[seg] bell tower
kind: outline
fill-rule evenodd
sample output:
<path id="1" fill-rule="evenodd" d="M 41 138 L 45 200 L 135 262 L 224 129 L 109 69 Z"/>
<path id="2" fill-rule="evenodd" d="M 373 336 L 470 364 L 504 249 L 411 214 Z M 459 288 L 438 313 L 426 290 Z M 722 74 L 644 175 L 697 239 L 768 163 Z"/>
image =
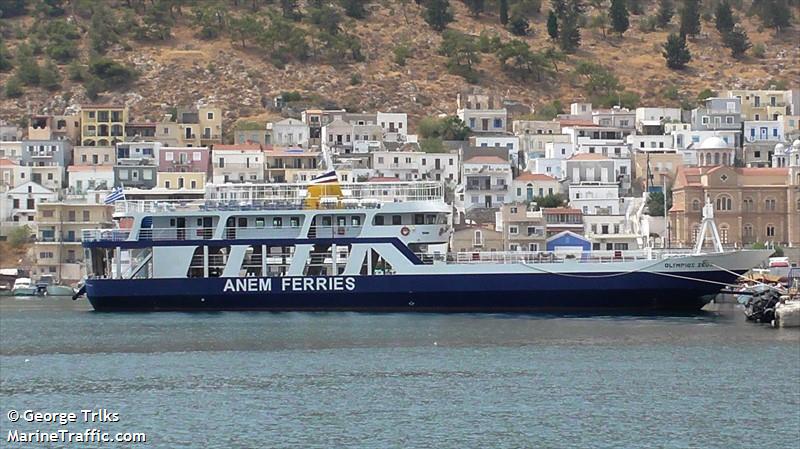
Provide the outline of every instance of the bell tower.
<path id="1" fill-rule="evenodd" d="M 795 246 L 800 245 L 800 138 L 792 142 L 791 149 L 787 152 L 788 160 L 788 178 L 787 182 L 788 190 L 787 194 L 788 200 L 788 232 L 789 242 L 791 246 Z"/>

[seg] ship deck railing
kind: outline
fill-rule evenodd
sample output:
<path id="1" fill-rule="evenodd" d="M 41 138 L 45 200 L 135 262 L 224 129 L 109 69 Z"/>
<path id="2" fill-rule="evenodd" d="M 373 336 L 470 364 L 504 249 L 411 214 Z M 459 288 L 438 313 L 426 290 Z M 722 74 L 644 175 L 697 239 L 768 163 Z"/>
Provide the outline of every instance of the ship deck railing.
<path id="1" fill-rule="evenodd" d="M 603 251 L 597 250 L 584 252 L 579 255 L 573 254 L 562 254 L 544 251 L 507 251 L 471 252 L 467 251 L 450 253 L 418 253 L 417 256 L 426 264 L 440 263 L 499 264 L 522 263 L 565 263 L 569 262 L 586 263 L 628 262 L 643 260 L 652 260 L 691 255 L 694 251 L 688 247 L 669 250 L 617 250 Z"/>
<path id="2" fill-rule="evenodd" d="M 137 235 L 133 229 L 83 229 L 81 234 L 82 242 L 118 242 L 134 240 L 147 241 L 181 241 L 210 240 L 222 238 L 227 240 L 269 238 L 299 238 L 303 225 L 286 224 L 281 226 L 271 225 L 242 227 L 236 226 L 223 228 L 220 236 L 216 236 L 218 227 L 156 228 L 140 228 Z M 361 225 L 349 225 L 331 224 L 329 225 L 317 225 L 309 227 L 309 238 L 331 239 L 357 237 L 365 226 Z"/>
<path id="3" fill-rule="evenodd" d="M 308 209 L 310 204 L 316 204 L 317 209 L 341 209 L 380 208 L 382 204 L 408 202 L 431 201 L 444 201 L 444 187 L 442 183 L 434 182 L 399 182 L 397 183 L 361 183 L 328 185 L 322 184 L 322 195 L 313 201 L 309 201 L 309 184 L 266 184 L 262 185 L 240 184 L 231 184 L 206 187 L 205 199 L 193 200 L 121 200 L 114 203 L 114 215 L 123 216 L 135 213 L 162 213 L 277 210 L 293 210 Z M 337 186 L 341 193 L 335 191 L 333 186 Z"/>

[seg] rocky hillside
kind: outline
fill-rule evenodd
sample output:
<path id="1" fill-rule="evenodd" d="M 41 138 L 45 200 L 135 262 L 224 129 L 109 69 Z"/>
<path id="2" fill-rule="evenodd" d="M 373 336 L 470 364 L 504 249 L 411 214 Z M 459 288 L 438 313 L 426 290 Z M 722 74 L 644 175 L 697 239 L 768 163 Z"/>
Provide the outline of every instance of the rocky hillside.
<path id="1" fill-rule="evenodd" d="M 199 100 L 220 105 L 226 112 L 226 127 L 241 119 L 265 119 L 271 99 L 282 92 L 299 92 L 302 103 L 344 107 L 355 110 L 407 111 L 413 117 L 454 111 L 455 93 L 471 86 L 539 107 L 558 99 L 564 103 L 587 98 L 587 76 L 578 74 L 577 66 L 586 60 L 606 67 L 619 81 L 620 89 L 638 94 L 640 105 L 692 103 L 703 89 L 800 87 L 800 24 L 793 18 L 794 27 L 779 32 L 767 27 L 744 6 L 735 12 L 754 45 L 742 60 L 732 58 L 714 24 L 711 5 L 704 6 L 701 33 L 687 42 L 693 58 L 685 70 L 668 70 L 660 49 L 668 34 L 677 31 L 678 13 L 666 27 L 649 31 L 646 22 L 658 9 L 658 1 L 643 2 L 643 14 L 630 16 L 630 28 L 621 36 L 599 25 L 608 11 L 608 1 L 592 1 L 586 8 L 580 48 L 560 61 L 539 80 L 519 77 L 503 70 L 495 52 L 480 52 L 471 81 L 448 70 L 448 58 L 440 53 L 442 34 L 433 30 L 423 18 L 426 8 L 415 1 L 381 0 L 367 2 L 365 19 L 348 18 L 340 2 L 324 3 L 342 18 L 335 31 L 350 40 L 334 42 L 349 49 L 329 57 L 320 57 L 332 43 L 318 40 L 309 7 L 324 2 L 297 2 L 301 20 L 287 20 L 293 28 L 264 38 L 257 28 L 244 33 L 232 30 L 229 22 L 258 16 L 260 26 L 280 15 L 285 0 L 209 0 L 201 2 L 174 0 L 3 0 L 0 5 L 27 4 L 25 12 L 2 19 L 2 50 L 12 67 L 0 74 L 0 85 L 21 84 L 18 97 L 0 92 L 0 119 L 18 123 L 28 112 L 59 112 L 68 106 L 88 101 L 87 86 L 97 101 L 126 102 L 137 120 L 158 118 L 171 105 L 190 104 Z M 486 0 L 484 12 L 474 16 L 463 2 L 455 0 L 449 2 L 454 19 L 447 27 L 471 35 L 497 36 L 504 43 L 519 38 L 537 52 L 554 46 L 548 35 L 546 23 L 550 5 L 545 0 L 539 13 L 525 13 L 531 29 L 528 36 L 515 36 L 500 24 L 497 2 Z M 99 56 L 91 47 L 102 46 L 102 56 L 136 69 L 137 77 L 130 83 L 108 82 L 90 87 L 85 75 L 89 62 Z M 40 67 L 58 67 L 58 83 L 47 88 L 11 80 L 19 74 L 19 46 L 30 48 Z M 301 37 L 311 49 L 307 60 L 284 54 L 276 61 L 275 43 L 296 29 L 305 32 Z M 60 30 L 41 31 L 57 20 L 73 26 L 75 54 L 65 56 L 49 49 Z M 224 18 L 213 16 L 203 29 L 198 24 L 203 5 L 223 3 Z M 172 17 L 169 24 L 154 31 L 146 22 L 148 16 Z M 98 44 L 95 30 L 101 27 L 113 37 Z M 404 66 L 397 63 L 396 48 L 409 50 Z M 795 18 L 800 15 L 793 5 Z"/>

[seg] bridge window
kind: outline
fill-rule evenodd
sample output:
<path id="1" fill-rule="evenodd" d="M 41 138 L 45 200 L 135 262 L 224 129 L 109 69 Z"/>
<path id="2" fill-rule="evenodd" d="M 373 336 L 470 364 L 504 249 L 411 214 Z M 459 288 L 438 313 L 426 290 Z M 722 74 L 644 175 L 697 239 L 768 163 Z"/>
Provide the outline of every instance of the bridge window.
<path id="1" fill-rule="evenodd" d="M 401 215 L 393 215 L 392 218 L 392 224 L 395 225 L 401 225 L 402 223 L 402 219 Z"/>

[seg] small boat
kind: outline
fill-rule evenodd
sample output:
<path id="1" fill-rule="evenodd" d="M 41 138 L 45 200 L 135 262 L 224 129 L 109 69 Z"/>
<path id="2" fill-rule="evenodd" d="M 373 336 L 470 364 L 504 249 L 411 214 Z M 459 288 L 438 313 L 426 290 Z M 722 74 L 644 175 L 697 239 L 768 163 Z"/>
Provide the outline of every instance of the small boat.
<path id="1" fill-rule="evenodd" d="M 30 278 L 17 278 L 14 283 L 12 290 L 12 296 L 32 296 L 36 295 L 37 288 L 32 282 Z"/>
<path id="2" fill-rule="evenodd" d="M 75 293 L 71 287 L 61 284 L 50 275 L 42 275 L 36 285 L 38 295 L 57 296 L 71 296 Z"/>
<path id="3" fill-rule="evenodd" d="M 775 307 L 775 317 L 772 323 L 773 327 L 800 327 L 800 296 L 795 299 L 785 299 Z"/>

